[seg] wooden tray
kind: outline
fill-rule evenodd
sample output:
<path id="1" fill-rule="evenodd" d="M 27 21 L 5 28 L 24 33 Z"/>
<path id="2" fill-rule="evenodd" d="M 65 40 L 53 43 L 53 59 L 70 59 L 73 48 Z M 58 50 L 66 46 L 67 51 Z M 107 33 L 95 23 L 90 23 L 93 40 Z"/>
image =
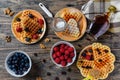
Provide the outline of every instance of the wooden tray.
<path id="1" fill-rule="evenodd" d="M 21 38 L 22 36 L 23 35 L 19 34 L 18 33 L 15 29 L 13 25 L 14 23 L 15 22 L 17 21 L 15 20 L 18 16 L 19 17 L 21 18 L 22 14 L 23 11 L 21 11 L 17 14 L 15 16 L 12 21 L 11 28 L 13 34 L 16 38 L 17 40 L 25 44 L 33 44 L 39 41 L 39 39 L 40 41 L 43 36 L 44 36 L 46 29 L 46 23 L 44 17 L 38 12 L 34 10 L 28 9 L 26 9 L 30 11 L 30 13 L 31 13 L 36 17 L 39 19 L 39 18 L 43 19 L 44 22 L 44 26 L 43 31 L 41 35 L 37 40 L 33 40 L 32 42 L 27 42 Z"/>
<path id="2" fill-rule="evenodd" d="M 61 32 L 55 32 L 56 35 L 63 40 L 68 41 L 75 41 L 81 38 L 84 34 L 86 30 L 87 24 L 85 16 L 81 13 L 82 12 L 77 9 L 72 7 L 66 7 L 68 8 L 64 8 L 57 12 L 55 16 L 56 17 L 60 17 L 64 19 L 64 17 L 66 14 L 67 11 L 67 14 L 71 14 L 75 15 L 76 12 L 79 13 L 79 14 L 81 17 L 80 21 L 78 21 L 79 26 L 78 24 L 78 26 L 80 30 L 80 34 L 79 37 L 73 37 L 69 35 L 63 35 L 63 33 Z M 74 16 L 72 17 L 67 17 L 68 19 L 72 18 L 75 19 Z M 67 22 L 67 21 L 66 20 L 66 22 Z"/>

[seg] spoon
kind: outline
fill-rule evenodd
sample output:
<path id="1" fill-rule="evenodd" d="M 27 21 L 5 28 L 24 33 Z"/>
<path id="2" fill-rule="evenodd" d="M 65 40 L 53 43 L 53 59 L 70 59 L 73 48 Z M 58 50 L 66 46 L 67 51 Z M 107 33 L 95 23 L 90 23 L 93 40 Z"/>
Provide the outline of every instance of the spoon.
<path id="1" fill-rule="evenodd" d="M 63 19 L 59 17 L 56 17 L 54 18 L 51 12 L 41 3 L 39 3 L 40 8 L 45 12 L 48 16 L 49 17 L 53 20 L 52 23 L 52 28 L 55 29 L 53 30 L 57 32 L 60 31 L 64 31 L 67 25 L 66 21 Z"/>

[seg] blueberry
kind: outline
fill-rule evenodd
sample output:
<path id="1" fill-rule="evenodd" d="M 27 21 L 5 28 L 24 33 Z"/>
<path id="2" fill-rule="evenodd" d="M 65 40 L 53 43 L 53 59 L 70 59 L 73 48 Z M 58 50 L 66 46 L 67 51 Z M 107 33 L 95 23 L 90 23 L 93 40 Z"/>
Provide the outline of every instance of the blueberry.
<path id="1" fill-rule="evenodd" d="M 19 74 L 17 70 L 15 73 L 17 76 Z"/>
<path id="2" fill-rule="evenodd" d="M 30 32 L 29 28 L 25 27 L 24 29 L 26 32 Z"/>
<path id="3" fill-rule="evenodd" d="M 22 20 L 20 18 L 16 18 L 16 21 L 20 22 Z"/>
<path id="4" fill-rule="evenodd" d="M 12 61 L 12 57 L 11 57 L 7 60 Z"/>
<path id="5" fill-rule="evenodd" d="M 86 53 L 84 51 L 82 54 L 83 57 L 86 57 Z"/>
<path id="6" fill-rule="evenodd" d="M 28 67 L 29 67 L 29 63 L 26 63 L 25 66 Z"/>
<path id="7" fill-rule="evenodd" d="M 16 61 L 12 60 L 11 63 L 14 64 L 15 62 Z"/>
<path id="8" fill-rule="evenodd" d="M 24 39 L 28 42 L 30 42 L 31 38 L 26 37 L 26 39 Z"/>
<path id="9" fill-rule="evenodd" d="M 13 60 L 16 60 L 17 59 L 14 55 L 13 58 Z"/>
<path id="10" fill-rule="evenodd" d="M 21 63 L 20 67 L 23 67 L 24 65 L 24 63 Z"/>
<path id="11" fill-rule="evenodd" d="M 33 18 L 35 17 L 31 14 L 27 15 L 31 18 Z"/>
<path id="12" fill-rule="evenodd" d="M 7 61 L 7 64 L 10 65 L 12 63 L 9 61 Z"/>
<path id="13" fill-rule="evenodd" d="M 18 60 L 15 60 L 14 63 L 17 64 L 18 62 Z"/>
<path id="14" fill-rule="evenodd" d="M 9 68 L 12 69 L 12 65 L 8 65 Z"/>
<path id="15" fill-rule="evenodd" d="M 42 29 L 40 29 L 36 32 L 39 34 L 41 34 L 43 32 Z"/>
<path id="16" fill-rule="evenodd" d="M 15 68 L 15 65 L 12 65 L 12 68 Z"/>
<path id="17" fill-rule="evenodd" d="M 19 55 L 19 53 L 15 52 L 15 57 L 18 57 Z"/>

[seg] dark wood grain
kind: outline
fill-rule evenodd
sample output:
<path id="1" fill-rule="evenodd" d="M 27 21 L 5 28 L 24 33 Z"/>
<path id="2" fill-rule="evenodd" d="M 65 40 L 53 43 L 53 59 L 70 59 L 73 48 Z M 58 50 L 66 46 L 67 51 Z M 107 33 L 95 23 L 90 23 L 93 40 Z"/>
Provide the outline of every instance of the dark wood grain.
<path id="1" fill-rule="evenodd" d="M 5 34 L 11 36 L 12 40 L 9 44 L 5 40 L 1 39 L 0 40 L 0 80 L 36 80 L 34 79 L 38 76 L 41 76 L 43 80 L 54 80 L 54 79 L 56 76 L 60 78 L 60 80 L 66 80 L 67 76 L 71 78 L 71 80 L 82 80 L 83 78 L 76 66 L 76 62 L 71 66 L 67 68 L 59 68 L 55 65 L 54 65 L 50 59 L 50 49 L 53 44 L 58 41 L 61 41 L 53 32 L 51 28 L 50 29 L 51 19 L 39 8 L 38 4 L 39 2 L 43 2 L 51 12 L 52 12 L 54 16 L 56 12 L 65 7 L 71 6 L 80 9 L 82 5 L 88 1 L 89 0 L 0 0 L 0 34 Z M 47 31 L 45 35 L 42 40 L 41 39 L 38 43 L 31 45 L 27 45 L 23 44 L 16 40 L 11 31 L 11 22 L 14 16 L 12 18 L 6 15 L 5 16 L 3 12 L 5 8 L 6 8 L 9 7 L 16 13 L 17 13 L 22 10 L 27 9 L 32 9 L 36 10 L 42 14 L 45 18 L 47 23 Z M 26 76 L 22 78 L 16 78 L 9 75 L 5 69 L 4 62 L 6 57 L 9 53 L 10 52 L 15 50 L 22 50 L 28 53 L 32 59 L 33 63 L 32 69 L 30 73 Z M 112 51 L 115 55 L 116 56 L 115 69 L 108 77 L 106 80 L 120 80 L 120 33 L 113 34 L 108 32 L 109 33 L 106 33 L 98 39 L 98 41 L 111 47 Z M 80 40 L 73 42 L 71 42 L 75 47 L 78 53 L 86 46 L 94 42 L 93 39 L 92 41 L 86 33 Z M 47 49 L 40 49 L 39 45 L 40 43 L 44 43 L 47 47 Z M 51 39 L 51 42 L 47 43 L 43 42 L 46 37 Z M 66 71 L 67 75 L 63 75 L 62 76 L 61 71 Z M 51 76 L 47 76 L 47 72 L 51 72 Z M 68 68 L 71 68 L 71 72 L 67 71 Z M 37 53 L 37 56 L 34 55 L 34 53 Z M 47 61 L 42 61 L 45 59 Z"/>

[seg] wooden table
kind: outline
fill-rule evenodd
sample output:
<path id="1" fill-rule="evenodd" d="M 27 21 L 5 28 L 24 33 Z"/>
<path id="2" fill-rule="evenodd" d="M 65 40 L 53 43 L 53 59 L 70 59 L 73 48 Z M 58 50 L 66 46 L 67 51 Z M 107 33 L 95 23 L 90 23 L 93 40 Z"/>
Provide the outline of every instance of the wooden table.
<path id="1" fill-rule="evenodd" d="M 12 40 L 11 42 L 7 43 L 5 40 L 1 39 L 0 40 L 0 80 L 34 80 L 37 78 L 35 77 L 41 76 L 43 80 L 55 80 L 55 77 L 59 77 L 60 79 L 61 80 L 66 80 L 67 76 L 71 78 L 71 80 L 82 80 L 83 78 L 76 66 L 76 61 L 72 66 L 65 68 L 58 68 L 50 59 L 50 52 L 51 46 L 55 43 L 59 41 L 61 41 L 54 33 L 50 27 L 51 19 L 39 8 L 38 3 L 42 0 L 0 0 L 0 34 L 5 34 L 11 36 Z M 27 9 L 33 9 L 38 11 L 45 17 L 47 24 L 47 30 L 45 35 L 42 40 L 41 40 L 37 43 L 33 45 L 26 45 L 19 42 L 13 35 L 11 31 L 11 22 L 13 18 L 3 14 L 4 9 L 8 7 L 9 7 L 14 11 L 17 13 L 22 10 Z M 31 72 L 26 76 L 22 78 L 17 78 L 13 77 L 9 74 L 7 72 L 5 68 L 4 63 L 6 57 L 9 53 L 10 52 L 15 50 L 22 50 L 28 53 L 32 59 L 33 63 Z M 120 80 L 120 40 L 120 33 L 115 33 L 115 34 L 108 32 L 106 33 L 98 39 L 98 41 L 111 47 L 112 51 L 115 55 L 116 57 L 115 66 L 115 70 L 110 74 L 106 80 Z M 43 0 L 44 2 L 54 15 L 58 10 L 59 10 L 65 7 L 70 6 L 80 9 L 82 5 L 88 1 L 89 0 Z M 87 35 L 86 33 L 80 40 L 73 42 L 71 42 L 75 47 L 77 51 L 78 55 L 81 50 L 82 49 L 86 46 L 94 42 Z M 44 43 L 47 47 L 47 49 L 40 49 L 39 45 L 40 43 Z M 46 38 L 50 38 L 51 40 L 51 42 L 47 43 L 44 42 L 45 37 Z M 66 75 L 61 74 L 61 72 L 65 73 L 66 72 Z M 34 55 L 36 52 L 37 56 Z M 48 74 L 50 71 L 51 75 Z M 65 72 L 63 72 L 64 70 Z"/>

